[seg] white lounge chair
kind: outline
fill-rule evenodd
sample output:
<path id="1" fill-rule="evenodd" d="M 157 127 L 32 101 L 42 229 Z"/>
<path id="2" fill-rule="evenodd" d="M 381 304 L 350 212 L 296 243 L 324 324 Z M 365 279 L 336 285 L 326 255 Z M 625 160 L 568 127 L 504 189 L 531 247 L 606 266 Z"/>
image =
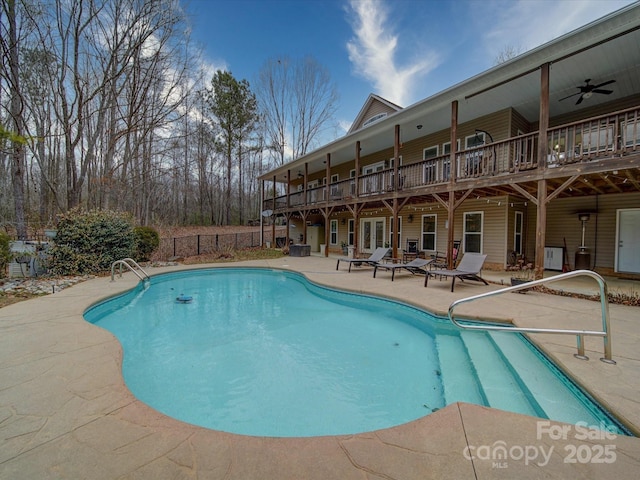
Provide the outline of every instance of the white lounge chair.
<path id="1" fill-rule="evenodd" d="M 426 266 L 433 262 L 433 259 L 428 259 L 416 258 L 410 262 L 404 263 L 379 263 L 375 265 L 374 270 L 373 277 L 376 278 L 377 269 L 379 268 L 387 270 L 391 270 L 392 274 L 391 279 L 393 282 L 396 269 L 397 270 L 406 270 L 413 274 L 427 274 Z"/>
<path id="2" fill-rule="evenodd" d="M 349 262 L 349 267 L 348 271 L 350 272 L 352 263 L 358 265 L 364 264 L 370 266 L 375 266 L 382 260 L 389 250 L 389 248 L 379 247 L 367 258 L 338 258 L 336 268 L 337 271 L 340 263 L 341 262 Z"/>
<path id="3" fill-rule="evenodd" d="M 456 269 L 451 270 L 445 269 L 430 270 L 426 276 L 424 286 L 427 287 L 429 276 L 438 276 L 452 277 L 451 292 L 454 292 L 455 279 L 459 278 L 462 280 L 471 280 L 480 281 L 487 285 L 489 284 L 483 279 L 479 275 L 487 256 L 486 254 L 470 253 L 465 253 Z"/>

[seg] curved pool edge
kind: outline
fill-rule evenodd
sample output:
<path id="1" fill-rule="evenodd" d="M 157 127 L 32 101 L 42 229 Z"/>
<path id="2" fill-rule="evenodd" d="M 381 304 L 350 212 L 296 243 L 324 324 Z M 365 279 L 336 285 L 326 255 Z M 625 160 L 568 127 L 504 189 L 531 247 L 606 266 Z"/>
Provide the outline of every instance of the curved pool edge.
<path id="1" fill-rule="evenodd" d="M 218 268 L 229 269 L 259 269 L 291 272 L 300 275 L 312 284 L 328 289 L 368 296 L 380 297 L 384 299 L 404 304 L 446 319 L 450 299 L 444 308 L 433 308 L 415 300 L 415 298 L 400 298 L 387 292 L 372 292 L 368 285 L 360 284 L 359 289 L 349 285 L 338 286 L 329 283 L 329 279 L 336 279 L 332 271 L 318 271 L 312 270 L 306 271 L 293 268 L 289 265 L 289 260 L 298 261 L 290 257 L 284 257 L 279 259 L 270 259 L 262 261 L 254 261 L 189 265 L 178 265 L 158 268 L 147 272 L 150 278 L 161 276 L 168 273 L 214 269 Z M 530 341 L 573 382 L 613 415 L 626 428 L 636 437 L 640 437 L 640 425 L 636 425 L 633 421 L 621 412 L 602 390 L 594 389 L 590 384 L 583 381 L 583 377 L 568 367 L 568 361 L 573 363 L 573 349 L 567 354 L 563 349 L 557 351 L 555 342 L 545 342 L 545 335 L 524 334 Z M 83 310 L 83 314 L 93 307 L 107 300 L 124 294 L 138 287 L 141 282 L 131 274 L 127 280 L 128 286 L 108 294 L 92 303 Z M 480 316 L 467 313 L 464 320 L 481 322 L 510 323 L 518 326 L 518 321 L 512 318 L 506 321 L 498 316 L 487 315 Z M 359 270 L 353 270 L 359 275 L 373 270 L 365 267 Z M 582 363 L 587 365 L 599 357 L 595 351 L 591 353 L 592 358 L 591 362 Z M 117 276 L 111 284 L 115 287 L 119 280 Z M 377 287 L 379 283 L 374 279 L 373 282 Z M 386 279 L 380 279 L 383 286 Z M 102 331 L 112 334 L 98 326 Z M 330 263 L 335 260 L 329 258 Z M 338 270 L 337 274 L 343 273 Z M 121 281 L 126 279 L 122 276 Z"/>
<path id="2" fill-rule="evenodd" d="M 285 438 L 248 437 L 191 426 L 165 416 L 132 398 L 121 379 L 121 372 L 113 369 L 113 358 L 122 355 L 116 338 L 107 339 L 99 333 L 105 331 L 85 322 L 81 312 L 93 304 L 134 287 L 138 281 L 124 277 L 110 285 L 107 280 L 93 279 L 53 295 L 24 302 L 0 309 L 0 320 L 3 327 L 0 376 L 5 387 L 0 398 L 0 410 L 5 414 L 0 429 L 10 428 L 13 434 L 7 435 L 0 456 L 0 475 L 8 478 L 45 477 L 55 471 L 70 477 L 112 478 L 122 475 L 153 475 L 157 478 L 170 478 L 184 473 L 184 469 L 203 475 L 243 478 L 281 478 L 294 475 L 306 478 L 361 478 L 364 473 L 412 479 L 423 478 L 427 472 L 437 478 L 476 478 L 477 472 L 491 475 L 491 463 L 477 458 L 473 463 L 465 458 L 463 450 L 500 441 L 512 445 L 546 445 L 559 451 L 575 442 L 570 438 L 563 441 L 546 438 L 536 440 L 537 419 L 468 404 L 453 404 L 435 413 L 404 425 L 369 433 L 337 437 Z M 575 465 L 576 471 L 593 472 L 594 468 L 607 468 L 603 473 L 630 478 L 640 465 L 640 440 L 628 436 L 606 441 L 615 444 L 619 456 L 612 465 Z M 544 470 L 561 477 L 566 465 L 555 457 Z M 509 472 L 520 468 L 540 472 L 539 467 L 510 461 Z M 43 418 L 43 427 L 33 430 L 33 418 Z"/>

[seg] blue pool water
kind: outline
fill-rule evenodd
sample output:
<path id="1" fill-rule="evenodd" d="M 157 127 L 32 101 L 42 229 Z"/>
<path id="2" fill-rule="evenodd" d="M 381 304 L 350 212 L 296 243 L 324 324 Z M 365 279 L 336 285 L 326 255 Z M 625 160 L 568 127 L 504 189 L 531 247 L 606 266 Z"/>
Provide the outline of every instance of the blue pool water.
<path id="1" fill-rule="evenodd" d="M 225 431 L 251 435 L 288 437 L 345 434 L 376 430 L 412 421 L 458 400 L 570 423 L 584 422 L 620 433 L 628 433 L 610 416 L 565 377 L 525 339 L 518 334 L 461 331 L 444 320 L 407 305 L 383 299 L 347 293 L 311 284 L 301 275 L 285 271 L 234 268 L 195 270 L 152 277 L 151 286 L 140 285 L 130 292 L 93 307 L 85 313 L 85 319 L 112 332 L 124 346 L 123 373 L 126 384 L 137 398 L 163 413 L 186 422 Z M 176 300 L 180 295 L 192 298 L 188 303 Z"/>

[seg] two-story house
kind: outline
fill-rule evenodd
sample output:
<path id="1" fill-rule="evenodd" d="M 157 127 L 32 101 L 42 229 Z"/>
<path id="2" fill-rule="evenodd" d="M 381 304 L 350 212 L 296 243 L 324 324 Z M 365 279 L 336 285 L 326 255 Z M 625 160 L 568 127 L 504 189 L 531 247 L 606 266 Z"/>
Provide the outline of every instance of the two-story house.
<path id="1" fill-rule="evenodd" d="M 348 134 L 261 176 L 264 210 L 287 219 L 288 235 L 295 243 L 306 243 L 310 227 L 319 234 L 326 254 L 339 252 L 341 244 L 353 245 L 360 254 L 388 244 L 397 258 L 409 240 L 417 240 L 419 249 L 426 257 L 440 251 L 452 255 L 454 243 L 464 252 L 481 252 L 488 255 L 485 268 L 504 268 L 518 254 L 535 263 L 536 269 L 590 268 L 608 274 L 640 274 L 640 5 L 636 3 L 521 55 L 404 109 L 376 95 L 370 95 Z"/>

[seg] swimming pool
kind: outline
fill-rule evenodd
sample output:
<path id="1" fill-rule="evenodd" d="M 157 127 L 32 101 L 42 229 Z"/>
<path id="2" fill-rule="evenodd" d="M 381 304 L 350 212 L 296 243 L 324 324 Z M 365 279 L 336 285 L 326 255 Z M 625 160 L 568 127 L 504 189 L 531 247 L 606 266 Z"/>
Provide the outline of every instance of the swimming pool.
<path id="1" fill-rule="evenodd" d="M 604 426 L 616 433 L 628 433 L 612 417 L 570 381 L 534 347 L 519 334 L 460 331 L 447 321 L 410 306 L 381 298 L 353 294 L 315 285 L 297 273 L 268 269 L 220 268 L 186 271 L 153 277 L 150 286 L 140 285 L 128 293 L 90 308 L 84 318 L 112 332 L 124 346 L 123 373 L 127 386 L 137 398 L 169 416 L 201 426 L 240 434 L 283 437 L 351 434 L 394 426 L 420 418 L 458 400 L 565 422 Z M 176 301 L 180 295 L 193 297 L 191 302 Z"/>

